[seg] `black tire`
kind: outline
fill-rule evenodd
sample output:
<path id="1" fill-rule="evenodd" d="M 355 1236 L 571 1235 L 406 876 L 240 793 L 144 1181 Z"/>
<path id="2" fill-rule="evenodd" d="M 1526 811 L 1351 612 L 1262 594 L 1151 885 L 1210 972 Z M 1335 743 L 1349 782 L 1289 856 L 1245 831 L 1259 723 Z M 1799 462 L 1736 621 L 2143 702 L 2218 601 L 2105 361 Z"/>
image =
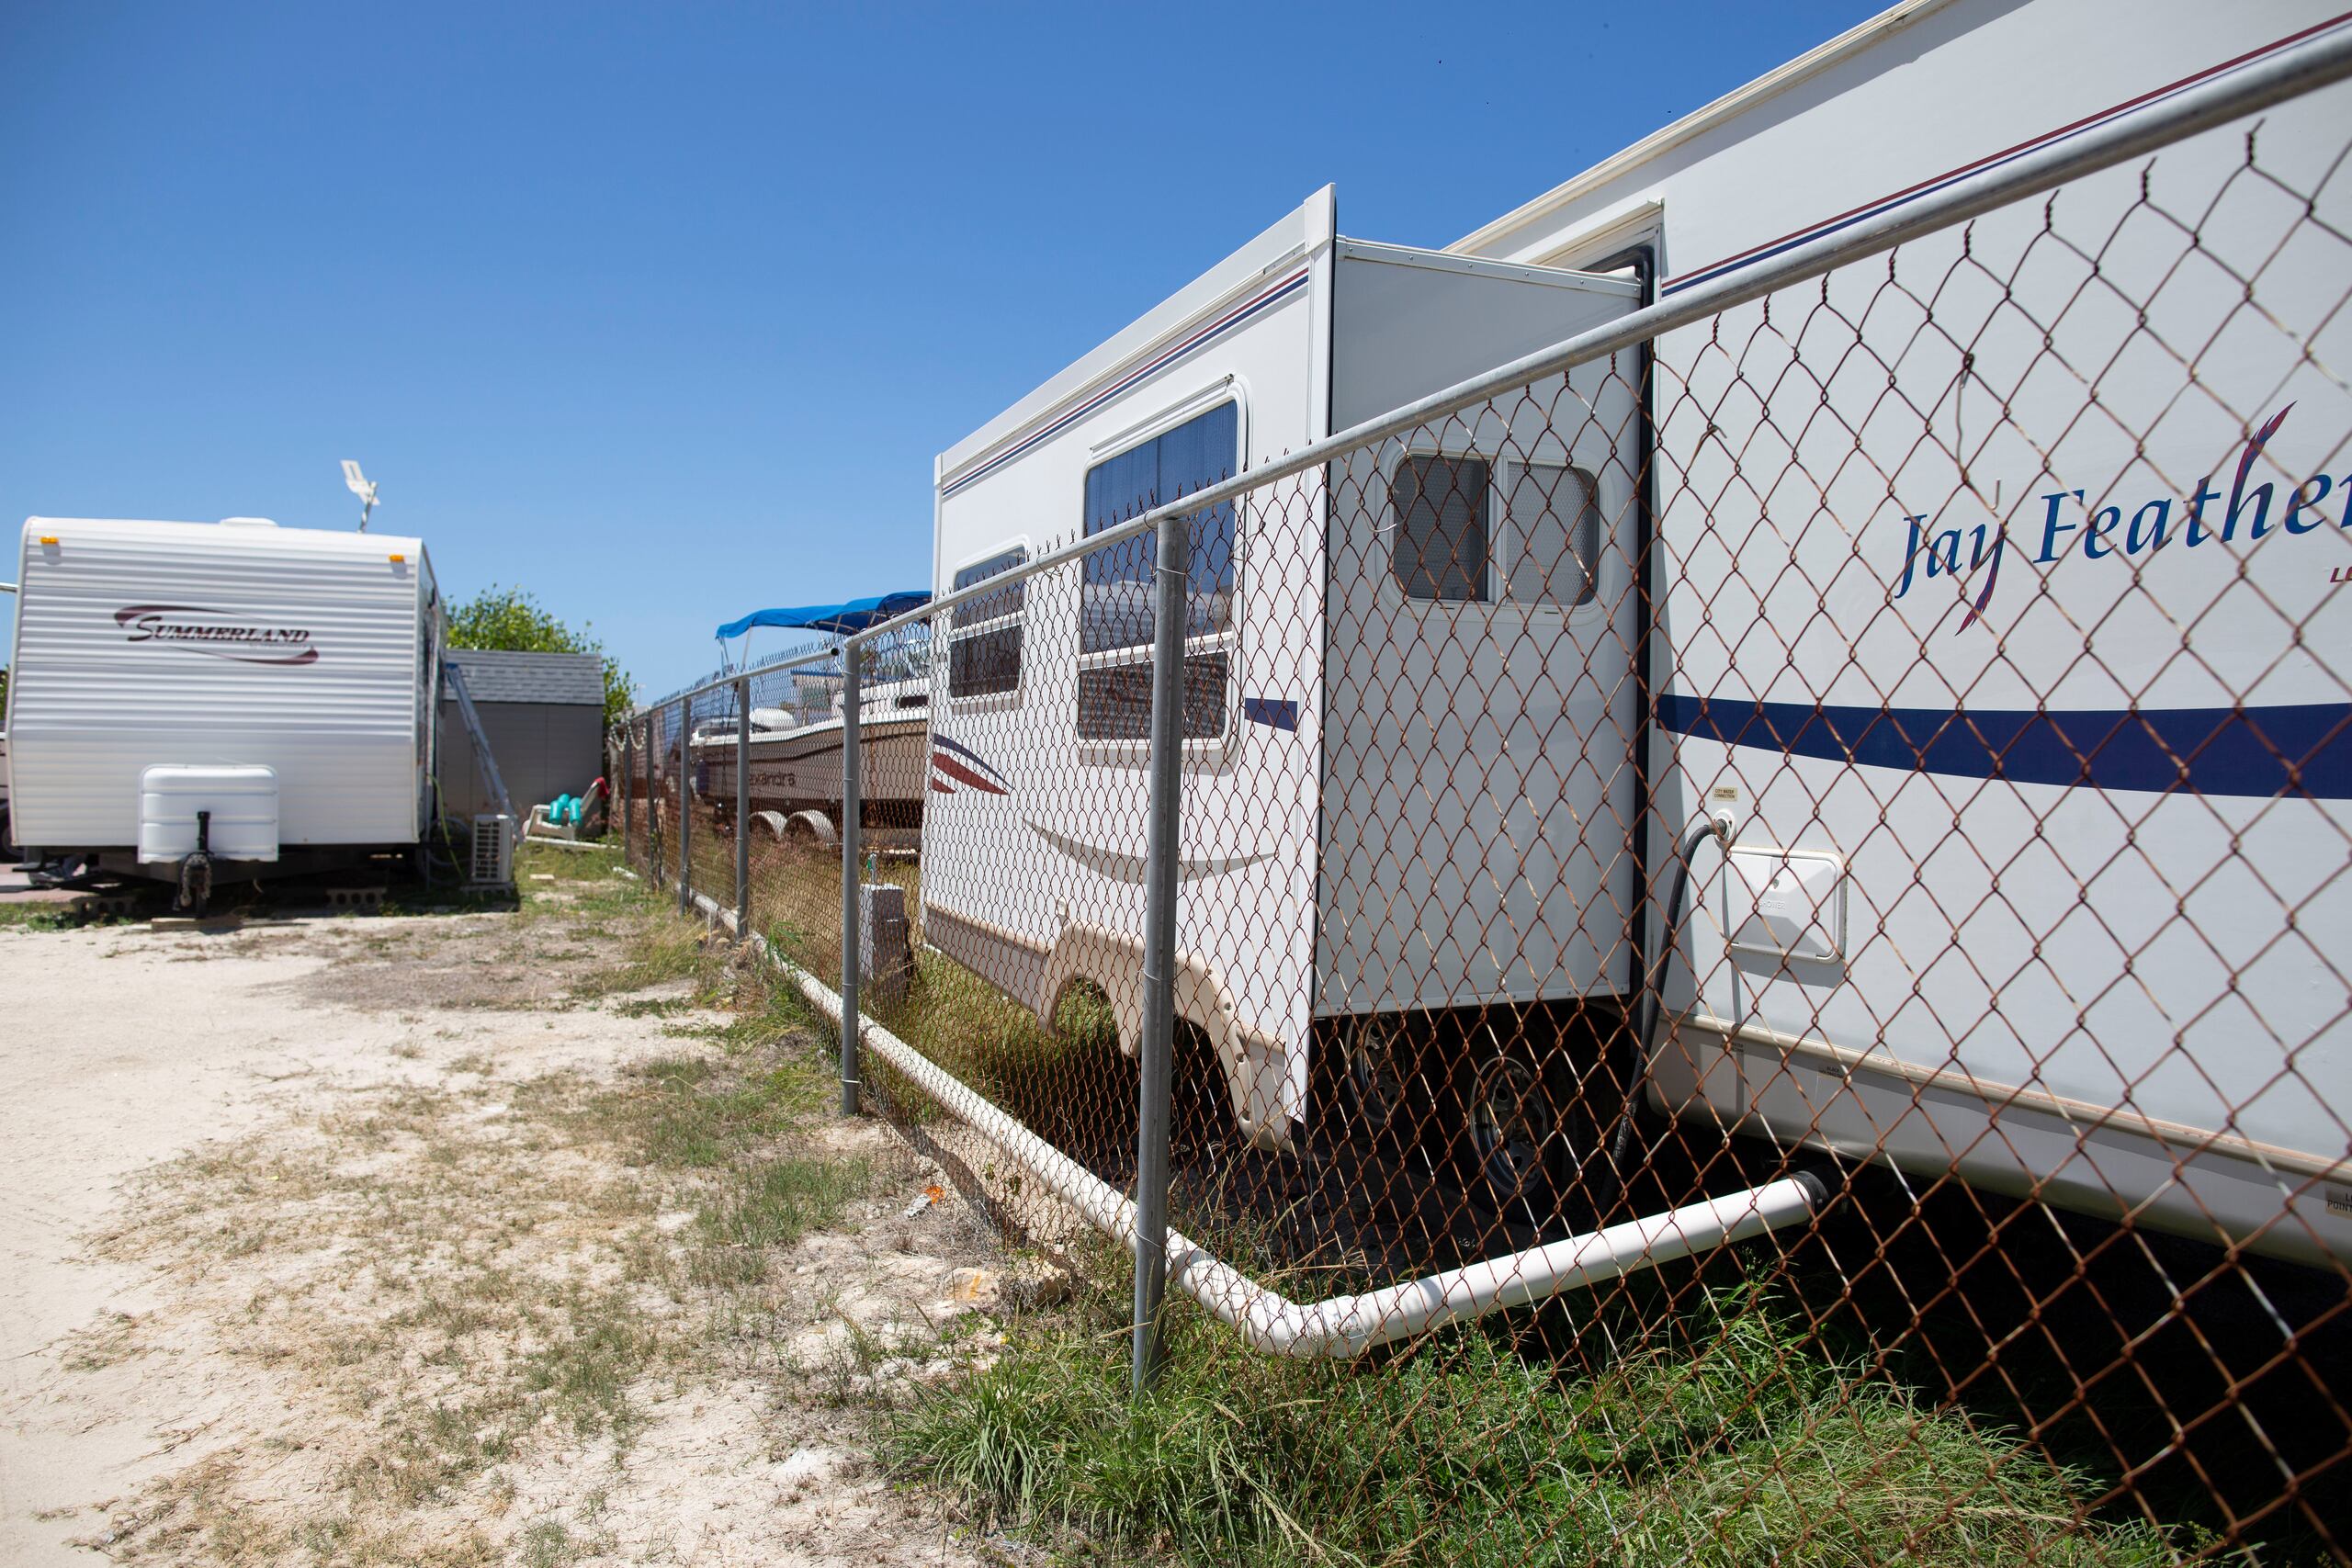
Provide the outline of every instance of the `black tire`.
<path id="1" fill-rule="evenodd" d="M 1170 1148 L 1177 1159 L 1216 1166 L 1238 1146 L 1227 1078 L 1220 1057 L 1205 1031 L 1188 1019 L 1176 1018 L 1170 1072 Z"/>
<path id="2" fill-rule="evenodd" d="M 1375 1015 L 1347 1020 L 1336 1043 L 1339 1056 L 1336 1102 L 1342 1137 L 1381 1148 L 1413 1145 L 1424 1136 L 1435 1101 L 1423 1077 L 1423 1059 L 1404 1019 Z"/>
<path id="3" fill-rule="evenodd" d="M 1598 1118 L 1592 1115 L 1577 1076 L 1556 1049 L 1540 1054 L 1525 1040 L 1501 1041 L 1490 1026 L 1482 1024 L 1459 1072 L 1457 1130 L 1464 1182 L 1476 1207 L 1510 1224 L 1560 1235 L 1584 1228 L 1592 1219 L 1592 1176 L 1606 1163 Z"/>
<path id="4" fill-rule="evenodd" d="M 209 856 L 199 853 L 188 856 L 181 864 L 175 908 L 200 918 L 207 912 L 212 887 L 212 867 Z"/>

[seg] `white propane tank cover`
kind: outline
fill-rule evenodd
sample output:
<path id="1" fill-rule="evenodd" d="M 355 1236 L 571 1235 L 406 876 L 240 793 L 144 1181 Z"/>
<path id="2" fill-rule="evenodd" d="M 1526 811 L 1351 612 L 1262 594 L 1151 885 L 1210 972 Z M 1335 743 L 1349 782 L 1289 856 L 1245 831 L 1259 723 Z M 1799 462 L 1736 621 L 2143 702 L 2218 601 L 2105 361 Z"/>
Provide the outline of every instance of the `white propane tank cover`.
<path id="1" fill-rule="evenodd" d="M 1824 961 L 1840 958 L 1845 936 L 1847 891 L 1843 857 L 1828 852 L 1736 846 L 1727 852 L 1724 877 L 1724 926 L 1733 953 Z"/>
<path id="2" fill-rule="evenodd" d="M 198 812 L 209 812 L 208 852 L 217 860 L 277 861 L 279 844 L 278 789 L 276 769 L 259 764 L 162 764 L 146 767 L 141 775 L 138 858 L 143 863 L 174 863 L 185 859 L 198 848 Z"/>
<path id="3" fill-rule="evenodd" d="M 278 526 L 274 520 L 259 517 L 234 516 L 220 519 L 220 525 L 225 527 L 261 528 L 275 528 Z"/>

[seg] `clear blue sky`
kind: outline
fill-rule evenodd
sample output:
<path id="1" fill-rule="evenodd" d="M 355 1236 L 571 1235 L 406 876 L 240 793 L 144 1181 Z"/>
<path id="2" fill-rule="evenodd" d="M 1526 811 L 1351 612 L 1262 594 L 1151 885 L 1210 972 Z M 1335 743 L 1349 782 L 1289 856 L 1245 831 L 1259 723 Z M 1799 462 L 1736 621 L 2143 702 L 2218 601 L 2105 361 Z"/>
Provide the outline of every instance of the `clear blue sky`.
<path id="1" fill-rule="evenodd" d="M 424 536 L 451 594 L 513 581 L 603 637 L 651 694 L 712 667 L 711 627 L 742 610 L 927 583 L 932 457 L 1329 180 L 1347 233 L 1438 246 L 1877 9 L 1871 2 L 1527 6 L 1035 7 L 8 5 L 0 14 L 0 516 L 9 546 L 27 514 L 208 519 L 243 513 L 315 527 L 356 522 L 336 460 L 355 457 L 383 487 L 378 527 Z"/>

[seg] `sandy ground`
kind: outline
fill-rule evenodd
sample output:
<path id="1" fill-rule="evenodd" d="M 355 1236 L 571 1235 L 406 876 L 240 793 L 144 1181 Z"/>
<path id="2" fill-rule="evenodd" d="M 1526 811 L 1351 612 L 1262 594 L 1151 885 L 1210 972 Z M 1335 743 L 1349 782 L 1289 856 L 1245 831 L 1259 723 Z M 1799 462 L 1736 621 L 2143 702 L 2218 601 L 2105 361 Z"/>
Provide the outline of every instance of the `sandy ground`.
<path id="1" fill-rule="evenodd" d="M 947 1529 L 886 1487 L 841 1396 L 850 1383 L 923 1372 L 924 1343 L 956 1320 L 986 1236 L 953 1196 L 910 1221 L 903 1209 L 937 1175 L 876 1122 L 833 1124 L 821 1134 L 878 1172 L 854 1224 L 801 1238 L 758 1292 L 720 1303 L 742 1321 L 712 1333 L 713 1296 L 650 1287 L 614 1259 L 650 1253 L 689 1216 L 630 1209 L 644 1183 L 567 1128 L 628 1065 L 681 1050 L 675 1018 L 556 1001 L 564 970 L 594 960 L 594 939 L 493 915 L 332 920 L 209 931 L 0 930 L 0 1562 L 28 1568 L 98 1560 L 950 1563 L 973 1560 Z M 632 1292 L 628 1331 L 729 1352 L 671 1352 L 629 1362 L 626 1433 L 497 1413 L 473 1437 L 496 1461 L 448 1466 L 443 1484 L 400 1489 L 416 1414 L 458 1409 L 484 1373 L 483 1334 L 511 1333 L 510 1355 L 595 1292 Z M 517 1282 L 510 1328 L 469 1332 L 443 1298 L 490 1279 Z"/>

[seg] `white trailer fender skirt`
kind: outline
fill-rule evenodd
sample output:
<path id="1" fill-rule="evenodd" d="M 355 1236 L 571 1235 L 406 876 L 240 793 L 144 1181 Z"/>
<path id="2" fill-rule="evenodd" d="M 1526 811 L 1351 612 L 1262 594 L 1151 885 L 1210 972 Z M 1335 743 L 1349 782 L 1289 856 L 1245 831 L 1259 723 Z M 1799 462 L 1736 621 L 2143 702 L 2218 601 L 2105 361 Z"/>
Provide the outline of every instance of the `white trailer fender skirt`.
<path id="1" fill-rule="evenodd" d="M 1809 1220 L 1829 1201 L 1826 1186 L 1812 1173 L 1800 1173 L 1745 1190 L 1675 1208 L 1550 1244 L 1361 1294 L 1299 1304 L 1235 1269 L 1172 1229 L 1166 1234 L 1170 1282 L 1239 1332 L 1254 1349 L 1293 1358 L 1344 1357 L 1442 1325 L 1530 1303 Z M 879 1024 L 867 1022 L 860 1041 L 1035 1176 L 1099 1228 L 1133 1251 L 1136 1240 L 1136 1208 L 1128 1199 Z M 842 1011 L 839 994 L 754 938 L 761 951 L 812 1003 L 839 1024 Z M 734 930 L 733 912 L 697 894 L 694 901 L 714 923 Z"/>

